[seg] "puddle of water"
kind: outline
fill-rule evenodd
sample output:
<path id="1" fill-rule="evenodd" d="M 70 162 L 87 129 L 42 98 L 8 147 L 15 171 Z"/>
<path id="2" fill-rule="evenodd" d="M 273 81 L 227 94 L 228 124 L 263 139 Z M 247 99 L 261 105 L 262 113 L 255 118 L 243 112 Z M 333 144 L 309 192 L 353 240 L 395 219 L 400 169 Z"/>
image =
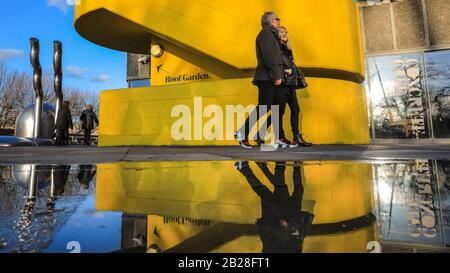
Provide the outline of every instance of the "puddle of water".
<path id="1" fill-rule="evenodd" d="M 327 252 L 393 252 L 418 250 L 431 251 L 450 251 L 450 162 L 428 160 L 362 161 L 257 162 L 209 161 L 174 162 L 124 162 L 111 164 L 81 165 L 0 165 L 0 252 L 49 252 L 53 253 L 88 252 L 195 252 L 235 253 L 288 252 L 318 253 Z"/>

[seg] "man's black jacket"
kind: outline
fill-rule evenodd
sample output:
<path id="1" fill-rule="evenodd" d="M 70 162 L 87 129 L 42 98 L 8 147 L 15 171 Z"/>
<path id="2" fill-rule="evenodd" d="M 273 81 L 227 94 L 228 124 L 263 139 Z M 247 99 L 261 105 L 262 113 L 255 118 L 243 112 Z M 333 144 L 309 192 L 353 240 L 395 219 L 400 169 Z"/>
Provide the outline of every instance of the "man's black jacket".
<path id="1" fill-rule="evenodd" d="M 256 40 L 257 66 L 256 69 L 253 82 L 256 83 L 262 81 L 269 81 L 274 82 L 278 80 L 283 78 L 283 61 L 282 57 L 281 44 L 278 35 L 278 31 L 274 28 L 263 28 L 257 37 Z"/>
<path id="2" fill-rule="evenodd" d="M 60 109 L 59 110 L 57 119 L 56 124 L 56 129 L 65 130 L 69 129 L 70 127 L 72 130 L 73 126 L 71 113 L 69 109 L 69 108 L 63 105 L 62 105 Z"/>
<path id="3" fill-rule="evenodd" d="M 292 51 L 287 44 L 283 43 L 281 45 L 282 50 L 282 54 L 284 66 L 284 69 L 289 69 L 293 70 L 291 75 L 287 75 L 287 73 L 284 74 L 283 83 L 283 85 L 289 87 L 293 87 L 297 86 L 298 77 L 298 73 L 297 68 L 294 62 L 293 52 Z"/>

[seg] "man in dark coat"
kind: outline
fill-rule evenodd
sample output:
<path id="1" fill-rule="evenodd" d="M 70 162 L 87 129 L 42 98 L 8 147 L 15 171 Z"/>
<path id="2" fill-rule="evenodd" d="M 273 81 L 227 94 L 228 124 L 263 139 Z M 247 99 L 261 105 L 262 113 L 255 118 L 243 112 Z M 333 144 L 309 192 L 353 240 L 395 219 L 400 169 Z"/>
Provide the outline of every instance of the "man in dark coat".
<path id="1" fill-rule="evenodd" d="M 58 112 L 58 115 L 56 123 L 56 145 L 59 146 L 68 145 L 69 141 L 69 127 L 72 131 L 73 130 L 73 126 L 71 113 L 69 107 L 70 103 L 68 101 L 64 101 L 61 107 Z"/>
<path id="2" fill-rule="evenodd" d="M 256 114 L 258 119 L 266 113 L 260 106 L 267 107 L 267 111 L 271 111 L 271 105 L 274 105 L 275 101 L 275 96 L 282 83 L 283 75 L 283 64 L 281 48 L 281 43 L 277 29 L 280 25 L 280 20 L 274 12 L 266 12 L 262 17 L 262 29 L 256 39 L 256 45 L 257 65 L 254 77 L 253 82 L 258 88 L 258 105 L 255 111 L 257 113 L 252 113 L 251 116 Z M 235 135 L 235 136 L 242 148 L 251 148 L 248 138 L 251 128 L 256 124 L 249 124 L 255 122 L 255 119 L 249 117 L 246 121 L 244 126 Z M 258 134 L 257 140 L 261 145 L 264 136 Z M 268 128 L 271 124 L 271 120 L 269 119 L 267 126 Z"/>
<path id="3" fill-rule="evenodd" d="M 92 131 L 95 127 L 95 123 L 98 127 L 99 122 L 95 113 L 93 110 L 93 106 L 89 104 L 89 105 L 86 106 L 87 109 L 83 111 L 80 117 L 80 119 L 82 122 L 82 128 L 84 131 L 84 145 L 90 145 L 90 138 Z"/>

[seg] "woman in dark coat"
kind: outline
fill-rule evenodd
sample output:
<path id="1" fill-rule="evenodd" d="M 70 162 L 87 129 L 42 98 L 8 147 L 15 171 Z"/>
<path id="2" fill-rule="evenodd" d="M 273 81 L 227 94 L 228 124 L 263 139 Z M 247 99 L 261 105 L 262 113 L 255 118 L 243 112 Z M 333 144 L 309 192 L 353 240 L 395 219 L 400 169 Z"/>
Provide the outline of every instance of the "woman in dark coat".
<path id="1" fill-rule="evenodd" d="M 288 35 L 288 31 L 284 26 L 280 26 L 279 29 L 281 41 L 282 54 L 284 67 L 285 77 L 284 84 L 287 88 L 287 93 L 283 94 L 283 96 L 278 96 L 277 100 L 277 104 L 280 105 L 280 120 L 283 117 L 287 103 L 291 111 L 291 126 L 293 134 L 293 139 L 292 143 L 287 143 L 293 146 L 311 146 L 312 144 L 304 140 L 302 135 L 299 131 L 299 123 L 300 107 L 298 101 L 296 92 L 296 88 L 298 77 L 298 73 L 301 73 L 294 62 L 293 52 L 289 44 Z M 282 121 L 280 121 L 280 138 L 284 138 L 284 132 L 282 128 Z"/>

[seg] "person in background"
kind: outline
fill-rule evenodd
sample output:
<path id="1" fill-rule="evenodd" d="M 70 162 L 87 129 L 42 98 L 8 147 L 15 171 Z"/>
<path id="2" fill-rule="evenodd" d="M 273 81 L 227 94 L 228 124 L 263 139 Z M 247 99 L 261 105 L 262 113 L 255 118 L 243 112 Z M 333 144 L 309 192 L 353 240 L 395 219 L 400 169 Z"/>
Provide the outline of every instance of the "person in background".
<path id="1" fill-rule="evenodd" d="M 69 143 L 69 127 L 72 131 L 73 129 L 72 116 L 69 108 L 70 104 L 68 101 L 64 101 L 61 106 L 59 110 L 57 119 L 56 124 L 56 139 L 55 144 L 58 146 L 68 145 Z"/>
<path id="2" fill-rule="evenodd" d="M 80 117 L 80 119 L 82 123 L 82 128 L 84 131 L 84 145 L 90 145 L 90 139 L 92 131 L 95 127 L 99 125 L 99 122 L 97 117 L 94 111 L 93 112 L 93 107 L 90 103 L 86 106 L 86 110 L 83 111 Z M 96 124 L 96 126 L 93 125 Z"/>

